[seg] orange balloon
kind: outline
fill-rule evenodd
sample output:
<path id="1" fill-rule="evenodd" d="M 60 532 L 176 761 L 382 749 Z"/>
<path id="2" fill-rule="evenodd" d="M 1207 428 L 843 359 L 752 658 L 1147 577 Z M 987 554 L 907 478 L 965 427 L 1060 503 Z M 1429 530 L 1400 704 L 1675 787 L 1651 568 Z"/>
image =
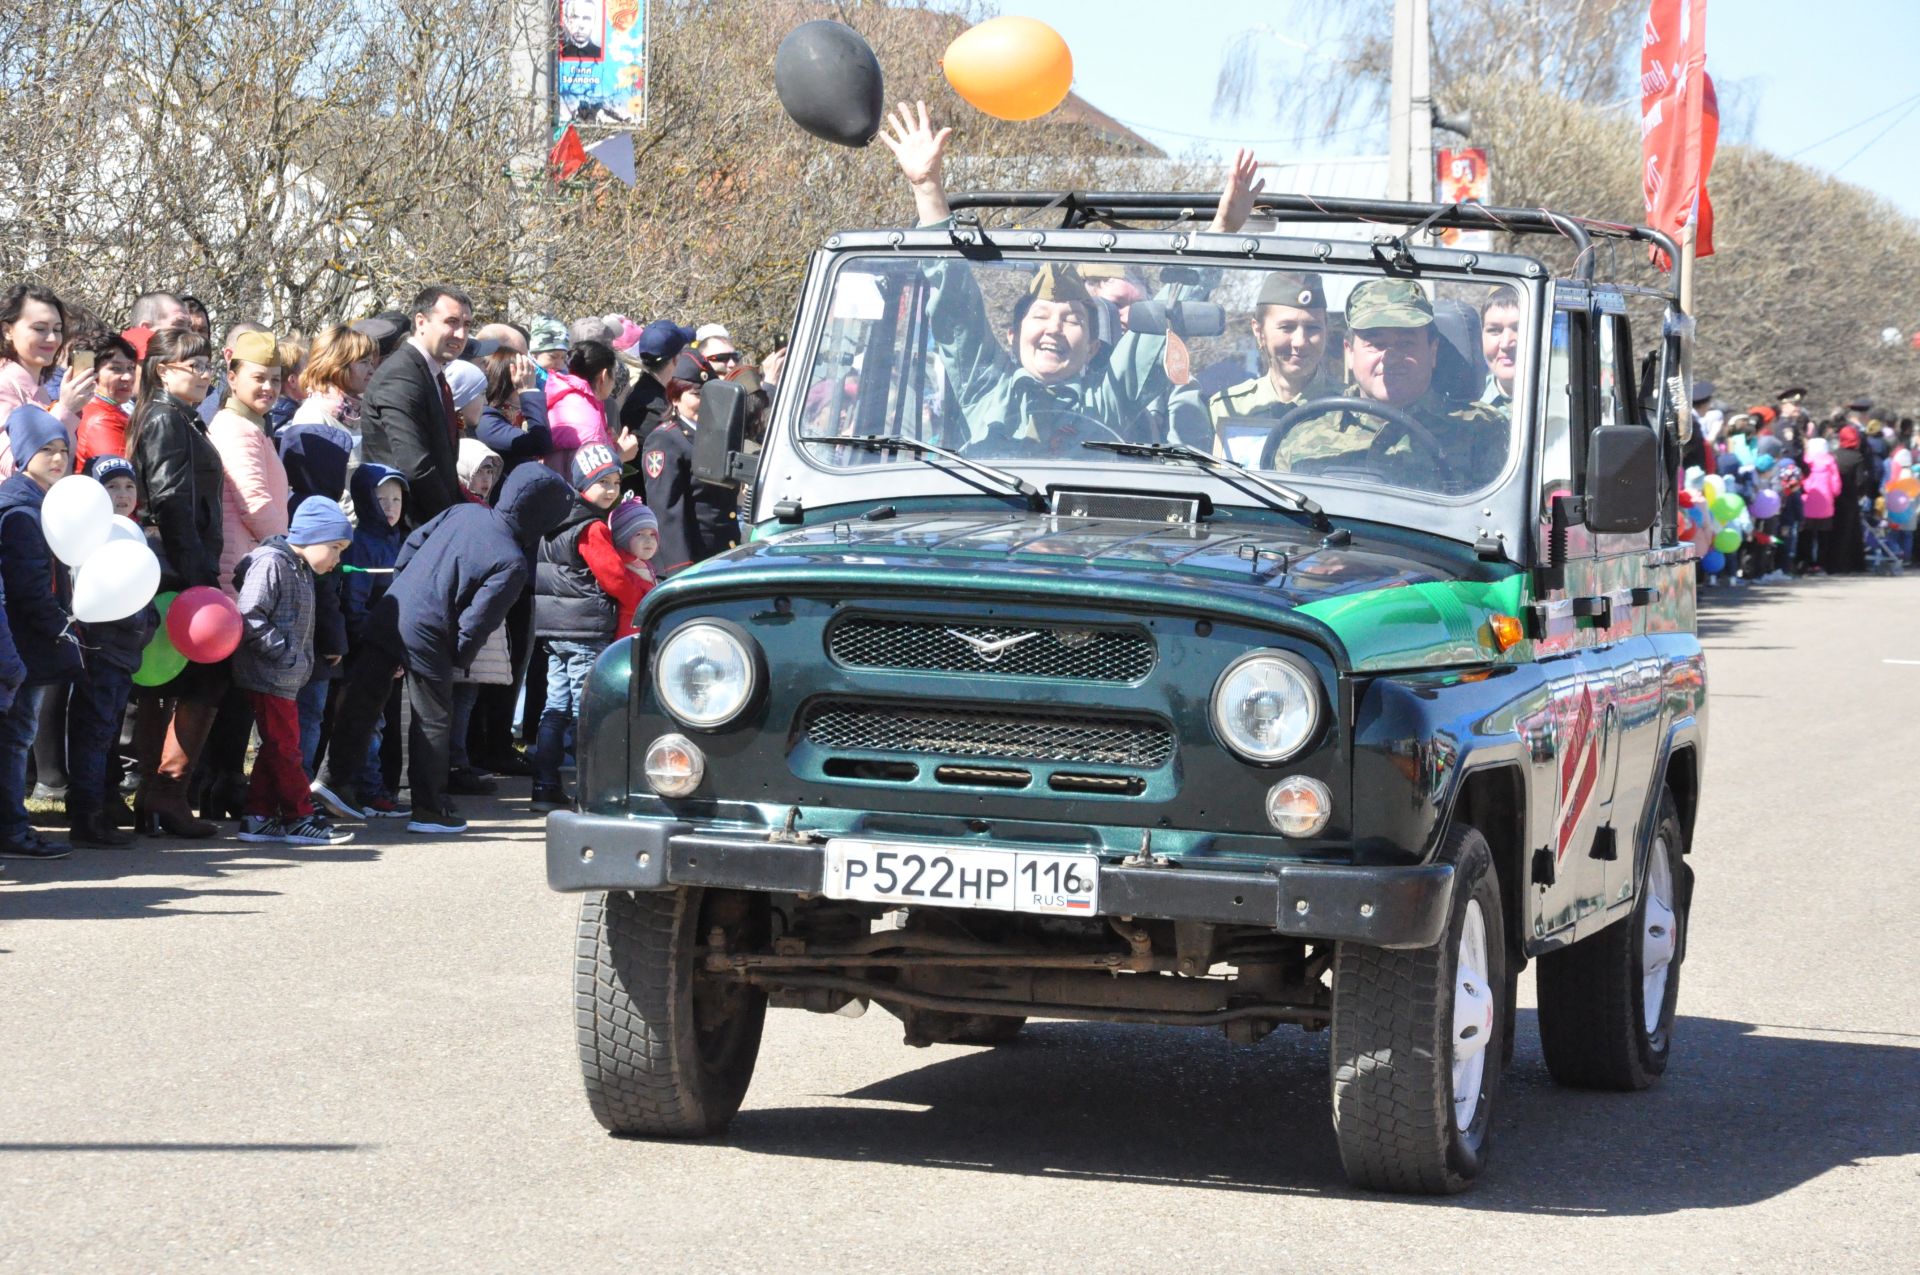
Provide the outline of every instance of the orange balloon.
<path id="1" fill-rule="evenodd" d="M 1072 81 L 1072 56 L 1063 38 L 1049 26 L 1035 19 L 1009 16 L 991 19 L 966 30 L 950 44 L 942 59 L 942 69 L 948 81 L 962 98 L 986 114 L 1006 120 L 1030 120 L 1050 112 L 1065 99 Z"/>

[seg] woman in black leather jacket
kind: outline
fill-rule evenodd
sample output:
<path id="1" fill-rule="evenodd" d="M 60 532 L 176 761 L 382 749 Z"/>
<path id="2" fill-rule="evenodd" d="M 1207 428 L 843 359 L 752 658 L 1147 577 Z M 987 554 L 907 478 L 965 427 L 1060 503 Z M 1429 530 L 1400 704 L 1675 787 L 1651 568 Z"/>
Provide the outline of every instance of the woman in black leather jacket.
<path id="1" fill-rule="evenodd" d="M 222 541 L 222 466 L 196 409 L 212 384 L 207 340 L 188 330 L 163 330 L 152 335 L 143 365 L 142 390 L 128 435 L 128 452 L 137 474 L 141 510 L 157 536 L 163 568 L 162 591 L 176 591 L 200 585 L 217 587 Z M 135 728 L 143 778 L 134 801 L 138 827 L 142 833 L 205 839 L 216 835 L 218 825 L 191 815 L 187 787 L 228 681 L 225 662 L 217 664 L 190 663 L 175 679 L 142 695 Z"/>

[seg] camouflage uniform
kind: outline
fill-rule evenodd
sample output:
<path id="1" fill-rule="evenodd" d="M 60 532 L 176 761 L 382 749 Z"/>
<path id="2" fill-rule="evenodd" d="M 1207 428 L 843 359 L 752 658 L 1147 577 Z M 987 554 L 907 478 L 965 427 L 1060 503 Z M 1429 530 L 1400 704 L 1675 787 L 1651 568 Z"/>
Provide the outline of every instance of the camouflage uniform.
<path id="1" fill-rule="evenodd" d="M 1399 437 L 1380 456 L 1370 454 L 1375 441 L 1390 425 L 1381 418 L 1350 412 L 1327 413 L 1299 422 L 1283 439 L 1272 466 L 1275 471 L 1311 472 L 1330 467 L 1361 467 L 1394 484 L 1418 489 L 1467 491 L 1484 485 L 1498 475 L 1507 457 L 1511 428 L 1507 413 L 1486 403 L 1451 401 L 1432 390 L 1398 409 L 1427 427 L 1443 448 L 1449 469 L 1443 473 L 1435 465 L 1429 446 L 1409 433 L 1394 428 Z M 1351 384 L 1343 392 L 1350 397 L 1366 397 Z"/>

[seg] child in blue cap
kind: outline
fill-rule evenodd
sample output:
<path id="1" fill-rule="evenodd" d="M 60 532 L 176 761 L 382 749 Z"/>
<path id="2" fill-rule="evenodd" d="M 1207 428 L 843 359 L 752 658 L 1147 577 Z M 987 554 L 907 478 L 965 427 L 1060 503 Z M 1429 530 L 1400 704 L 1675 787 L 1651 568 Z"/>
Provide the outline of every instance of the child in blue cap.
<path id="1" fill-rule="evenodd" d="M 336 569 L 355 532 L 339 502 L 316 495 L 305 500 L 293 514 L 287 535 L 271 537 L 247 555 L 239 569 L 239 605 L 245 625 L 241 643 L 230 664 L 234 685 L 248 692 L 261 742 L 248 788 L 239 837 L 244 841 L 312 845 L 341 844 L 352 838 L 314 811 L 302 758 L 297 697 L 312 673 L 315 579 Z"/>

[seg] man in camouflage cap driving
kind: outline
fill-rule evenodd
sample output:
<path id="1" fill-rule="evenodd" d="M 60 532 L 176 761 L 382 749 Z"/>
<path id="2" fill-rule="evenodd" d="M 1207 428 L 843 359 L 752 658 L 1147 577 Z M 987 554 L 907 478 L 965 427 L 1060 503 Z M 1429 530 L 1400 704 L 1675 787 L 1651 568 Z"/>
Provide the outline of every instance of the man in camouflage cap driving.
<path id="1" fill-rule="evenodd" d="M 1348 334 L 1345 345 L 1349 375 L 1348 396 L 1380 403 L 1425 428 L 1425 438 L 1388 418 L 1355 411 L 1330 412 L 1298 422 L 1280 442 L 1272 468 L 1282 471 L 1364 470 L 1398 485 L 1435 490 L 1469 491 L 1492 480 L 1505 463 L 1510 427 L 1506 414 L 1486 404 L 1447 398 L 1435 383 L 1443 348 L 1431 301 L 1417 283 L 1403 279 L 1372 279 L 1353 288 L 1346 307 Z"/>

